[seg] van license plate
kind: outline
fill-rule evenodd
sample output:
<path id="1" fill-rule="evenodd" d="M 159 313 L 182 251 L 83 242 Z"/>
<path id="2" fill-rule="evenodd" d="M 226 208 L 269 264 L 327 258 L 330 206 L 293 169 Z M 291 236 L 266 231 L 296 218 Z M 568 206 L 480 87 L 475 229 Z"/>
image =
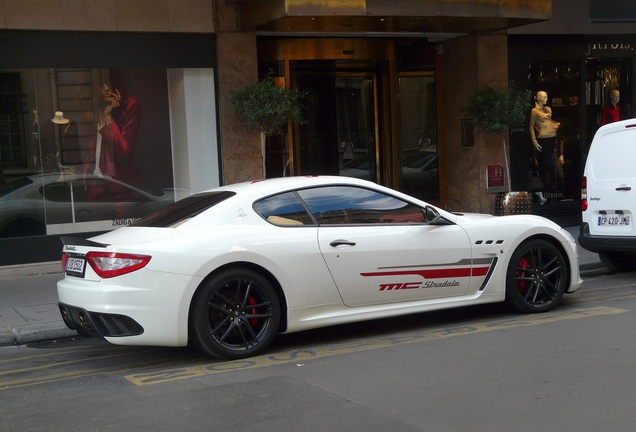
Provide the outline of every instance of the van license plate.
<path id="1" fill-rule="evenodd" d="M 598 226 L 629 226 L 631 223 L 629 215 L 620 215 L 615 216 L 598 216 Z"/>

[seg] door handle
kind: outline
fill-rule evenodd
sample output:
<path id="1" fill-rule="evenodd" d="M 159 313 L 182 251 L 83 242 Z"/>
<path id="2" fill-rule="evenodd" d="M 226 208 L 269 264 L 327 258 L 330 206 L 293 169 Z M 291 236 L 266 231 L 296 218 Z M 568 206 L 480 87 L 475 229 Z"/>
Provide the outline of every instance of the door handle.
<path id="1" fill-rule="evenodd" d="M 354 242 L 342 239 L 338 239 L 331 242 L 330 241 L 330 246 L 335 247 L 342 246 L 340 245 L 354 246 L 357 244 Z"/>
<path id="2" fill-rule="evenodd" d="M 631 187 L 627 186 L 620 186 L 622 187 L 618 187 L 614 190 L 621 191 L 630 191 L 631 189 Z"/>

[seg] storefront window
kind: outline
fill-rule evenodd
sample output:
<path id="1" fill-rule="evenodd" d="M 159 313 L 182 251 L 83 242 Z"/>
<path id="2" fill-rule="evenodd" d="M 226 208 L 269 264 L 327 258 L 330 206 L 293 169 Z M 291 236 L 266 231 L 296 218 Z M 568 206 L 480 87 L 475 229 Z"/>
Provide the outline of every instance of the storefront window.
<path id="1" fill-rule="evenodd" d="M 554 140 L 547 139 L 539 142 L 545 143 L 544 148 L 539 151 L 531 145 L 531 140 L 529 139 L 530 162 L 529 171 L 537 171 L 542 181 L 542 187 L 535 190 L 537 194 L 541 193 L 543 199 L 550 203 L 554 203 L 578 199 L 580 195 L 580 176 L 581 120 L 581 105 L 582 101 L 580 97 L 581 73 L 579 61 L 555 61 L 538 61 L 533 63 L 530 68 L 530 74 L 533 97 L 544 91 L 547 96 L 542 112 L 548 113 L 553 121 L 555 138 Z M 535 137 L 539 138 L 541 134 L 538 129 L 538 122 L 534 127 Z"/>
<path id="2" fill-rule="evenodd" d="M 26 68 L 0 71 L 0 230 L 0 238 L 108 230 L 129 224 L 177 199 L 194 192 L 187 165 L 188 143 L 179 138 L 188 136 L 188 122 L 185 116 L 186 107 L 194 102 L 198 115 L 214 120 L 213 75 L 210 69 L 180 70 L 160 68 Z M 209 120 L 205 125 L 209 128 L 193 146 L 208 146 L 215 136 L 215 123 Z M 197 104 L 198 98 L 207 95 L 209 99 Z M 188 92 L 198 96 L 188 100 Z M 202 129 L 200 124 L 195 128 L 200 135 Z M 172 145 L 178 138 L 179 146 Z M 212 165 L 211 171 L 219 170 Z"/>

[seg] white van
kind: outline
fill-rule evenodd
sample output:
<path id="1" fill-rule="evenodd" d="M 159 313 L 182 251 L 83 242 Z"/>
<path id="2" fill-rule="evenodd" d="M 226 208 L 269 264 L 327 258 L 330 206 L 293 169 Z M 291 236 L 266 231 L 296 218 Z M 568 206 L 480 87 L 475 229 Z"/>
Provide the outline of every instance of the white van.
<path id="1" fill-rule="evenodd" d="M 630 119 L 605 125 L 596 132 L 587 157 L 582 184 L 581 195 L 582 222 L 580 230 L 579 241 L 580 246 L 590 251 L 598 253 L 602 263 L 611 271 L 629 271 L 636 268 L 636 232 L 634 217 L 636 213 L 636 119 Z"/>

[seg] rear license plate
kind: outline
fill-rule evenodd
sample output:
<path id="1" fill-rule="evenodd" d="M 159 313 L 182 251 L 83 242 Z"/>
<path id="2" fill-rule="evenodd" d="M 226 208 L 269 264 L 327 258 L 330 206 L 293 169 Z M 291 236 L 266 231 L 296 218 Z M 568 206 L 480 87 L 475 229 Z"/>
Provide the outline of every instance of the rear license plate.
<path id="1" fill-rule="evenodd" d="M 66 264 L 66 274 L 78 277 L 84 277 L 85 267 L 86 262 L 84 258 L 69 257 Z"/>
<path id="2" fill-rule="evenodd" d="M 627 226 L 631 225 L 630 215 L 617 215 L 613 216 L 598 216 L 598 226 Z"/>

